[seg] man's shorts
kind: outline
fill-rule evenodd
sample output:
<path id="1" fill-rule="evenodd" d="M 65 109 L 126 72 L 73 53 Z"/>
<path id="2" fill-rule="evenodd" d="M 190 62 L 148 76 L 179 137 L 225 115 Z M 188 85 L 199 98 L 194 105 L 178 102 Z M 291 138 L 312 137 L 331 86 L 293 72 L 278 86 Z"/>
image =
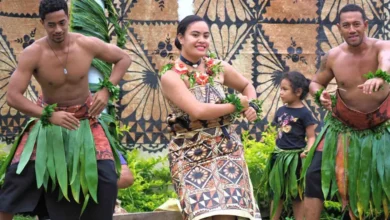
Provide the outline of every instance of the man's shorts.
<path id="1" fill-rule="evenodd" d="M 81 204 L 77 204 L 73 199 L 69 190 L 70 203 L 64 198 L 58 202 L 58 190 L 59 186 L 57 185 L 56 190 L 52 191 L 49 185 L 47 193 L 43 188 L 37 189 L 35 170 L 35 161 L 30 161 L 20 175 L 16 174 L 17 164 L 13 164 L 8 168 L 3 186 L 0 190 L 0 212 L 16 214 L 22 214 L 44 216 L 49 216 L 51 220 L 71 220 L 82 219 L 89 220 L 93 219 L 106 220 L 112 220 L 117 195 L 117 176 L 113 160 L 97 160 L 98 176 L 98 190 L 97 194 L 99 203 L 97 205 L 91 198 L 83 214 L 80 216 L 82 205 L 82 196 L 80 196 Z"/>
<path id="2" fill-rule="evenodd" d="M 316 198 L 323 200 L 324 200 L 324 198 L 321 185 L 321 171 L 322 155 L 322 151 L 315 151 L 312 162 L 311 163 L 308 169 L 306 174 L 305 191 L 305 197 Z"/>

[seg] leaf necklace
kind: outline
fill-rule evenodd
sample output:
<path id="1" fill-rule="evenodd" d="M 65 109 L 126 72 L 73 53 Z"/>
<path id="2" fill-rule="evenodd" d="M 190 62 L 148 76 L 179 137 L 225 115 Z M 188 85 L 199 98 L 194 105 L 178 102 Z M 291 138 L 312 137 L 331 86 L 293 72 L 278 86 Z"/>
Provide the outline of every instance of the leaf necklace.
<path id="1" fill-rule="evenodd" d="M 69 47 L 70 39 L 68 39 L 68 47 L 66 55 L 65 65 L 64 65 L 55 52 L 51 46 L 49 42 L 48 38 L 46 38 L 48 44 L 50 48 L 54 54 L 63 66 L 64 75 L 65 74 L 69 73 L 68 72 L 66 68 L 68 57 L 69 51 Z"/>

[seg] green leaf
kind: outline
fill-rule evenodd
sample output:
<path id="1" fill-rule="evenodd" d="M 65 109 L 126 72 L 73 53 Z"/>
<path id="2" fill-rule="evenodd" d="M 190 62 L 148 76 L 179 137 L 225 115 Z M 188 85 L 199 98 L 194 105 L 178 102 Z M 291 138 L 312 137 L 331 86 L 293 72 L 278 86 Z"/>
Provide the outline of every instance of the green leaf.
<path id="1" fill-rule="evenodd" d="M 89 121 L 85 120 L 86 127 L 84 135 L 84 139 L 85 161 L 85 177 L 86 179 L 89 192 L 93 200 L 97 203 L 98 203 L 97 198 L 98 176 L 97 165 L 96 153 L 94 139 L 92 132 L 90 128 Z"/>
<path id="2" fill-rule="evenodd" d="M 107 63 L 101 60 L 95 58 L 92 62 L 92 66 L 96 68 L 99 72 L 103 74 L 103 77 L 109 77 L 111 73 L 112 69 L 112 64 Z"/>
<path id="3" fill-rule="evenodd" d="M 363 213 L 367 213 L 368 212 L 370 197 L 370 191 L 371 169 L 370 169 L 372 162 L 371 163 L 372 151 L 372 137 L 373 136 L 369 135 L 362 140 L 361 151 L 361 155 L 365 155 L 360 157 L 359 175 L 357 185 L 358 200 L 362 204 L 363 212 Z"/>
<path id="4" fill-rule="evenodd" d="M 48 190 L 48 184 L 50 176 L 49 177 L 49 173 L 47 170 L 44 175 L 43 184 L 44 188 L 47 193 Z"/>
<path id="5" fill-rule="evenodd" d="M 108 11 L 109 17 L 109 21 L 114 25 L 114 29 L 117 37 L 117 46 L 121 48 L 122 48 L 125 46 L 126 42 L 126 28 L 121 28 L 119 24 L 120 22 L 118 14 L 113 4 L 113 1 L 109 0 L 106 0 L 105 3 L 106 7 Z"/>
<path id="6" fill-rule="evenodd" d="M 47 136 L 46 139 L 51 141 L 47 144 L 47 170 L 49 174 L 51 181 L 52 192 L 55 190 L 57 182 L 56 178 L 56 174 L 54 158 L 54 151 L 55 145 L 53 145 L 53 141 L 55 144 L 55 141 L 61 141 L 59 140 L 53 140 L 54 134 L 54 132 L 51 125 L 47 130 L 46 132 Z"/>
<path id="7" fill-rule="evenodd" d="M 70 133 L 74 130 L 69 130 L 65 128 L 61 127 L 63 139 L 64 144 L 65 156 L 66 159 L 67 169 L 69 179 L 70 179 L 72 170 L 73 157 L 74 145 L 70 145 L 71 138 Z"/>
<path id="8" fill-rule="evenodd" d="M 385 172 L 384 173 L 384 180 L 382 183 L 383 189 L 384 189 L 387 196 L 388 200 L 390 200 L 390 171 L 390 151 L 384 146 L 388 146 L 388 145 L 390 142 L 389 134 L 385 134 L 384 136 L 385 142 L 387 144 L 382 145 L 381 149 L 383 154 L 384 167 L 384 171 L 387 171 Z"/>
<path id="9" fill-rule="evenodd" d="M 329 123 L 325 123 L 325 124 L 321 130 L 320 134 L 317 136 L 315 141 L 306 158 L 303 163 L 302 170 L 302 177 L 306 176 L 307 171 L 311 163 L 314 156 L 314 154 L 321 140 L 323 139 L 324 135 L 328 129 L 329 127 Z"/>
<path id="10" fill-rule="evenodd" d="M 381 204 L 382 192 L 383 194 L 381 182 L 377 169 L 378 171 L 378 157 L 381 157 L 379 149 L 382 147 L 380 146 L 386 146 L 384 145 L 379 145 L 382 144 L 381 137 L 381 139 L 374 141 L 373 140 L 372 154 L 372 158 L 371 162 L 372 162 L 371 168 L 372 168 L 371 172 L 372 176 L 371 181 L 371 186 L 372 198 L 374 207 L 377 212 L 381 210 L 382 202 Z M 383 134 L 382 137 L 384 136 Z"/>
<path id="11" fill-rule="evenodd" d="M 353 134 L 351 134 L 350 141 L 348 149 L 348 167 L 353 167 L 353 169 L 349 169 L 347 174 L 348 182 L 348 186 L 349 204 L 351 209 L 356 216 L 358 215 L 357 202 L 358 201 L 357 194 L 357 190 L 358 172 L 360 164 L 359 162 L 360 154 L 360 148 L 359 139 L 357 135 Z"/>
<path id="12" fill-rule="evenodd" d="M 31 157 L 34 147 L 36 142 L 37 136 L 42 125 L 40 120 L 35 125 L 31 130 L 28 137 L 22 153 L 20 159 L 17 169 L 16 173 L 19 174 L 21 173 L 29 161 Z"/>
<path id="13" fill-rule="evenodd" d="M 80 155 L 80 164 L 79 168 L 81 189 L 83 193 L 84 196 L 87 196 L 89 190 L 88 189 L 87 181 L 85 175 L 86 170 L 85 169 L 85 147 L 84 143 L 82 146 L 81 144 Z M 82 129 L 83 131 L 85 130 L 83 129 Z"/>
<path id="14" fill-rule="evenodd" d="M 272 184 L 270 181 L 271 187 L 271 188 L 273 191 L 274 195 L 273 200 L 273 204 L 277 204 L 275 205 L 274 205 L 271 211 L 271 219 L 275 214 L 277 209 L 277 205 L 278 205 L 281 198 L 282 193 L 284 190 L 282 186 L 282 183 L 284 183 L 283 179 L 283 161 L 282 163 L 283 158 L 282 157 L 278 157 L 275 162 L 274 168 L 272 170 L 270 176 L 273 180 Z"/>
<path id="15" fill-rule="evenodd" d="M 37 119 L 30 119 L 25 126 L 21 132 L 16 138 L 10 151 L 6 159 L 0 168 L 0 182 L 2 182 L 5 176 L 5 173 L 14 156 L 15 153 L 22 137 L 25 133 L 25 130 L 31 126 L 31 124 Z"/>
<path id="16" fill-rule="evenodd" d="M 70 184 L 71 188 L 71 191 L 73 199 L 78 203 L 80 203 L 80 186 L 81 188 L 80 181 L 80 173 L 78 172 L 76 172 L 75 177 L 76 177 L 74 181 Z"/>
<path id="17" fill-rule="evenodd" d="M 50 141 L 51 139 L 53 141 L 51 143 L 53 147 L 55 169 L 58 182 L 60 188 L 64 197 L 69 201 L 68 192 L 68 180 L 67 163 L 66 161 L 64 145 L 62 133 L 62 129 L 61 127 L 56 125 L 52 125 L 51 129 L 49 129 L 53 131 Z"/>
<path id="18" fill-rule="evenodd" d="M 82 134 L 83 130 L 82 128 L 78 128 L 77 130 L 71 132 L 70 135 L 70 143 L 74 145 L 75 145 L 73 152 L 73 155 L 72 160 L 73 158 L 72 166 L 73 164 L 72 168 L 70 184 L 74 184 L 72 183 L 76 180 L 76 176 L 79 176 L 80 155 L 80 150 L 84 144 L 82 137 L 83 133 Z"/>
<path id="19" fill-rule="evenodd" d="M 291 161 L 295 158 L 295 154 L 289 154 L 287 153 L 283 156 L 285 156 L 284 168 L 284 172 L 282 172 L 286 175 L 289 170 L 290 166 L 289 168 Z M 283 155 L 285 153 L 279 153 Z"/>
<path id="20" fill-rule="evenodd" d="M 48 149 L 47 142 L 47 138 L 46 140 L 47 135 L 46 131 L 46 127 L 42 127 L 39 132 L 37 142 L 36 158 L 35 163 L 35 169 L 37 186 L 38 190 L 41 187 L 44 181 L 44 177 L 46 172 L 47 152 L 47 147 Z"/>
<path id="21" fill-rule="evenodd" d="M 294 158 L 289 169 L 289 180 L 290 180 L 288 184 L 289 184 L 290 192 L 291 197 L 294 198 L 298 196 L 298 183 L 296 173 L 298 166 L 298 165 L 300 158 L 299 154 L 295 153 Z"/>
<path id="22" fill-rule="evenodd" d="M 329 194 L 332 180 L 335 180 L 335 157 L 336 153 L 338 136 L 337 133 L 332 130 L 329 129 L 325 136 L 325 140 L 324 145 L 322 156 L 324 158 L 328 158 L 322 160 L 321 169 L 321 180 L 322 190 L 325 198 L 327 198 Z"/>
<path id="23" fill-rule="evenodd" d="M 85 197 L 81 212 L 80 217 L 85 210 L 89 201 L 90 197 L 90 196 L 88 193 Z"/>

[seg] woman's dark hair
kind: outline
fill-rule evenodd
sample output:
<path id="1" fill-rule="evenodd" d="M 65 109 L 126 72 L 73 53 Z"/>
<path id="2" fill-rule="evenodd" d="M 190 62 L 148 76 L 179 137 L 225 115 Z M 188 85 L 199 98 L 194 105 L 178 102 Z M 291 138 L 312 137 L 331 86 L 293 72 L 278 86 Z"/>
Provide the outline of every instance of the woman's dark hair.
<path id="1" fill-rule="evenodd" d="M 50 13 L 62 10 L 64 10 L 65 14 L 68 15 L 68 9 L 67 2 L 64 0 L 42 0 L 40 1 L 39 10 L 39 15 L 42 20 L 44 20 L 46 15 Z"/>
<path id="2" fill-rule="evenodd" d="M 190 16 L 186 16 L 183 20 L 181 20 L 177 28 L 177 34 L 175 40 L 175 45 L 180 51 L 182 48 L 182 47 L 179 40 L 177 36 L 180 34 L 184 36 L 185 33 L 189 25 L 195 22 L 201 21 L 205 21 L 204 19 L 196 15 L 188 15 Z"/>
<path id="3" fill-rule="evenodd" d="M 302 89 L 302 93 L 300 97 L 300 100 L 303 100 L 307 95 L 309 91 L 309 87 L 310 81 L 309 79 L 305 78 L 303 74 L 299 72 L 295 71 L 290 71 L 292 72 L 288 72 L 283 75 L 282 79 L 287 79 L 290 83 L 293 90 L 293 92 L 295 92 L 300 88 Z"/>

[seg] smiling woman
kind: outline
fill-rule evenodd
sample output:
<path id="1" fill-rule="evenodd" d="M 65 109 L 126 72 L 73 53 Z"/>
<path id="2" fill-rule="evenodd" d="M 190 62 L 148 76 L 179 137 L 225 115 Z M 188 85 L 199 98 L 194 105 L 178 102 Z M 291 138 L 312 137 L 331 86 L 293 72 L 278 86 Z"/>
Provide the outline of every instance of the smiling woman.
<path id="1" fill-rule="evenodd" d="M 172 136 L 168 148 L 171 174 L 175 189 L 180 199 L 184 219 L 194 220 L 205 219 L 218 219 L 222 218 L 228 220 L 238 217 L 249 219 L 261 219 L 257 206 L 243 153 L 243 148 L 240 138 L 231 125 L 234 116 L 243 112 L 249 121 L 253 121 L 258 118 L 253 103 L 249 106 L 249 99 L 256 99 L 256 93 L 254 87 L 230 65 L 208 54 L 210 42 L 210 32 L 207 23 L 199 16 L 191 15 L 184 18 L 178 25 L 175 45 L 180 51 L 180 58 L 175 61 L 164 66 L 161 72 L 161 82 L 162 90 L 173 111 L 168 120 Z M 223 85 L 231 87 L 244 95 L 238 97 L 233 94 L 225 96 Z"/>

